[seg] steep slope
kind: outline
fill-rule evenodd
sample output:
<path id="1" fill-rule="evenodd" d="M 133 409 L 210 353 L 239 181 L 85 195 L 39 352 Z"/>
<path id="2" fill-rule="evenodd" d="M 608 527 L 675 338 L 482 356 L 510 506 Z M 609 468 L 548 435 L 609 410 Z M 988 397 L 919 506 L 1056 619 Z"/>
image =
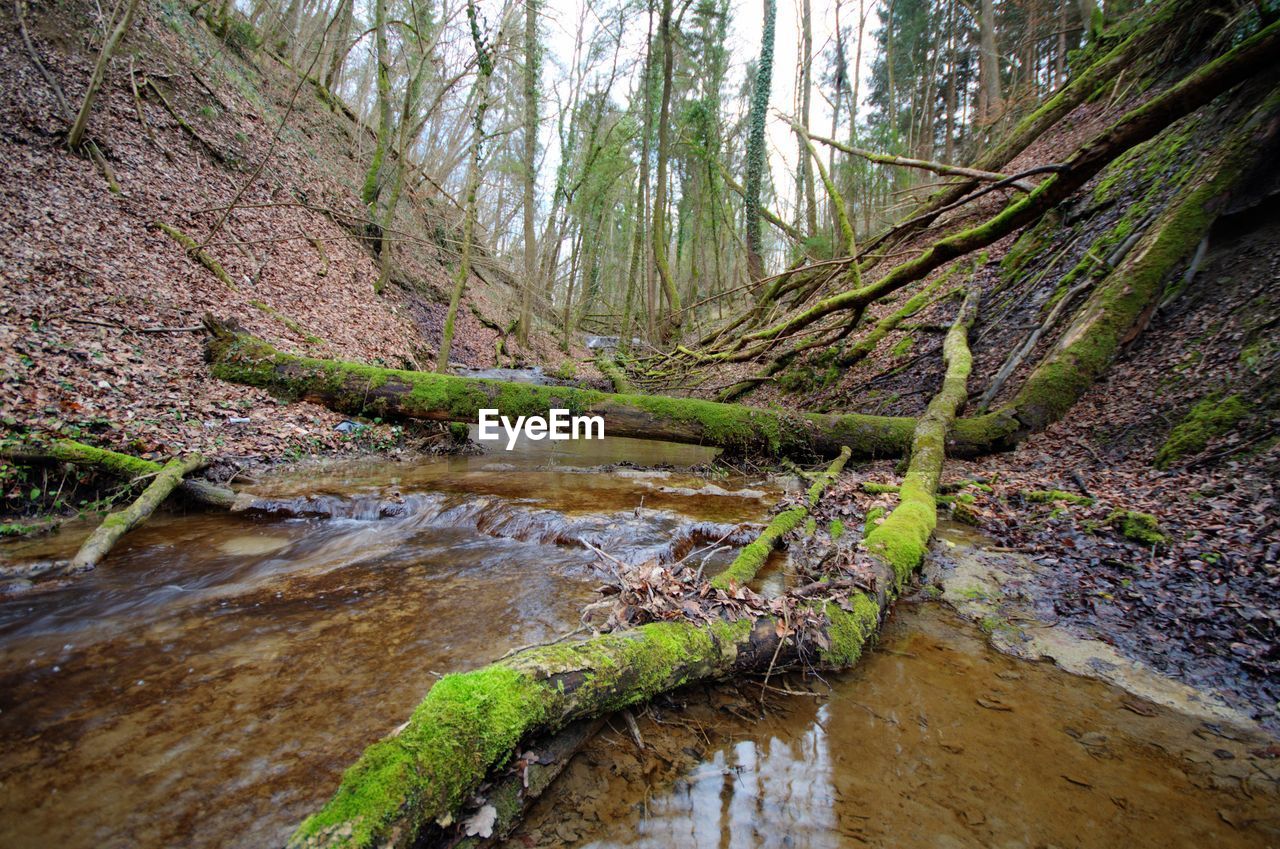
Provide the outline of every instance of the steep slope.
<path id="1" fill-rule="evenodd" d="M 372 293 L 380 269 L 364 231 L 358 192 L 370 147 L 370 132 L 266 50 L 240 53 L 217 38 L 180 3 L 144 4 L 111 67 L 89 127 L 120 184 L 115 194 L 92 161 L 70 154 L 62 143 L 66 126 L 52 91 L 33 63 L 11 6 L 2 14 L 5 37 L 0 45 L 0 181 L 7 189 L 0 213 L 0 409 L 7 425 L 93 435 L 96 440 L 153 457 L 182 450 L 269 456 L 341 448 L 352 440 L 332 430 L 341 417 L 309 404 L 281 404 L 264 393 L 213 381 L 205 369 L 196 328 L 205 312 L 236 319 L 257 334 L 299 351 L 402 367 L 431 367 L 440 336 L 454 255 L 449 250 L 460 217 L 452 202 L 424 181 L 407 194 L 395 227 L 397 272 L 383 296 Z M 99 47 L 96 7 L 84 1 L 29 7 L 25 25 L 35 52 L 73 105 L 79 103 Z M 469 281 L 451 359 L 472 366 L 493 366 L 500 331 L 511 326 L 515 284 L 499 265 L 488 260 Z M 565 359 L 547 336 L 537 332 L 524 352 L 503 340 L 509 359 L 558 364 Z M 203 245 L 203 261 L 179 241 L 185 237 Z M 233 199 L 237 208 L 218 225 Z M 366 442 L 392 437 L 384 431 Z"/>

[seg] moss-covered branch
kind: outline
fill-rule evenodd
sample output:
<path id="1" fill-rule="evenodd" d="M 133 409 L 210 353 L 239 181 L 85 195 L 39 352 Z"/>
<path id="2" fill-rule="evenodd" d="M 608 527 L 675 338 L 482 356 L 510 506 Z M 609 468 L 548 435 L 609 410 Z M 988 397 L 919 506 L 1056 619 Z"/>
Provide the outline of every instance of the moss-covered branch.
<path id="1" fill-rule="evenodd" d="M 391 369 L 285 354 L 259 339 L 209 323 L 213 333 L 207 350 L 215 377 L 255 386 L 289 397 L 304 398 L 347 414 L 475 423 L 481 409 L 495 409 L 505 416 L 544 415 L 552 408 L 568 409 L 573 415 L 601 416 L 607 434 L 721 447 L 731 452 L 809 459 L 814 456 L 836 457 L 847 444 L 856 457 L 897 457 L 907 449 L 916 422 L 910 418 L 853 414 L 833 415 L 794 412 L 663 396 L 613 394 L 567 387 L 531 385 Z M 970 455 L 992 450 L 1012 431 L 1012 423 L 997 415 L 962 422 L 950 449 L 957 454 Z"/>
<path id="2" fill-rule="evenodd" d="M 817 477 L 809 488 L 804 501 L 777 514 L 758 537 L 744 548 L 727 568 L 711 580 L 711 585 L 717 588 L 728 589 L 735 585 L 743 586 L 751 582 L 768 559 L 769 555 L 782 539 L 799 525 L 817 504 L 824 490 L 836 480 L 851 455 L 850 449 L 846 446 L 828 468 Z"/>
<path id="3" fill-rule="evenodd" d="M 924 558 L 930 538 L 937 522 L 936 496 L 940 481 L 948 432 L 967 396 L 967 381 L 973 363 L 966 336 L 977 314 L 978 296 L 975 290 L 967 296 L 953 325 L 944 341 L 943 356 L 946 369 L 941 389 L 933 398 L 917 425 L 913 436 L 911 459 L 899 490 L 899 504 L 882 522 L 868 533 L 865 542 L 868 551 L 880 557 L 894 568 L 895 588 L 900 588 L 912 571 Z"/>
<path id="4" fill-rule="evenodd" d="M 123 510 L 109 514 L 83 543 L 69 564 L 69 572 L 82 572 L 95 568 L 122 536 L 147 520 L 154 512 L 181 483 L 186 476 L 201 466 L 204 460 L 198 455 L 190 455 L 184 458 L 176 458 L 165 465 L 138 498 Z"/>
<path id="5" fill-rule="evenodd" d="M 208 252 L 204 250 L 188 235 L 178 228 L 161 221 L 156 221 L 154 225 L 165 233 L 176 242 L 183 247 L 187 254 L 197 261 L 232 290 L 237 290 L 237 286 L 226 270 Z"/>
<path id="6" fill-rule="evenodd" d="M 16 464 L 30 465 L 48 463 L 69 463 L 127 481 L 148 478 L 157 474 L 164 468 L 161 464 L 133 456 L 84 444 L 73 440 L 61 439 L 47 442 L 31 441 L 0 446 L 0 456 Z M 238 506 L 237 497 L 232 490 L 200 480 L 185 479 L 178 487 L 183 495 L 200 504 L 221 509 L 231 509 Z"/>
<path id="7" fill-rule="evenodd" d="M 1064 162 L 1065 170 L 1048 178 L 1026 196 L 1010 204 L 987 221 L 938 240 L 914 258 L 895 266 L 874 283 L 855 287 L 819 301 L 807 309 L 773 325 L 741 336 L 732 350 L 745 348 L 753 343 L 789 337 L 830 314 L 848 310 L 857 311 L 904 286 L 921 279 L 946 262 L 987 246 L 1037 219 L 1074 193 L 1120 154 L 1153 137 L 1176 120 L 1192 112 L 1239 83 L 1259 73 L 1274 75 L 1276 66 L 1271 58 L 1280 50 L 1280 21 L 1263 29 L 1222 56 L 1205 64 L 1161 94 L 1132 110 L 1081 146 Z"/>
<path id="8" fill-rule="evenodd" d="M 834 669 L 854 664 L 878 628 L 881 615 L 911 571 L 919 565 L 937 517 L 934 501 L 947 429 L 964 398 L 970 359 L 966 338 L 977 304 L 969 297 L 943 347 L 948 370 L 943 387 L 914 431 L 913 460 L 904 484 L 901 504 L 866 540 L 877 574 L 873 592 L 848 586 L 848 595 L 806 602 L 822 622 L 820 638 L 804 646 L 783 620 L 768 616 L 699 625 L 682 621 L 656 623 L 575 643 L 533 648 L 469 673 L 445 676 L 432 688 L 400 732 L 371 745 L 343 777 L 337 792 L 321 810 L 304 821 L 289 841 L 289 847 L 406 847 L 423 842 L 440 820 L 452 817 L 493 769 L 503 766 L 529 735 L 556 731 L 572 722 L 627 707 L 688 683 L 808 665 Z M 835 582 L 813 584 L 812 588 L 833 589 Z M 804 599 L 809 587 L 793 593 Z"/>
<path id="9" fill-rule="evenodd" d="M 634 390 L 623 368 L 612 356 L 602 352 L 595 359 L 595 364 L 600 371 L 610 382 L 618 394 L 631 394 Z"/>
<path id="10" fill-rule="evenodd" d="M 1120 349 L 1140 331 L 1160 298 L 1165 284 L 1178 265 L 1191 255 L 1216 218 L 1222 201 L 1275 134 L 1280 113 L 1280 89 L 1274 89 L 1264 102 L 1232 132 L 1226 141 L 1174 199 L 1117 268 L 1095 286 L 1090 297 L 1052 349 L 1022 385 L 1012 403 L 1012 411 L 1025 430 L 1039 429 L 1062 417 L 1116 356 Z"/>

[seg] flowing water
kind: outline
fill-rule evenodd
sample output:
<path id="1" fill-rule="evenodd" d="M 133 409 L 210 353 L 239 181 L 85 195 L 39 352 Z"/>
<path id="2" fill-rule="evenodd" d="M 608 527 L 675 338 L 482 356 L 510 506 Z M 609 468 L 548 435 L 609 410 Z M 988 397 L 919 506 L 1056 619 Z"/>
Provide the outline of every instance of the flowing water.
<path id="1" fill-rule="evenodd" d="M 704 449 L 612 439 L 563 447 L 541 442 L 507 452 L 400 463 L 368 459 L 296 470 L 264 479 L 253 489 L 281 513 L 161 515 L 127 537 L 96 572 L 0 599 L 0 847 L 273 846 L 326 797 L 365 745 L 399 725 L 441 672 L 473 668 L 511 649 L 573 631 L 602 576 L 585 542 L 632 561 L 705 557 L 710 571 L 731 557 L 743 523 L 761 522 L 782 491 L 769 481 L 730 476 L 710 482 L 681 470 L 711 457 Z M 862 839 L 896 845 L 978 845 L 982 833 L 1014 846 L 1051 834 L 1060 845 L 1113 845 L 1114 821 L 1186 823 L 1158 834 L 1200 838 L 1220 832 L 1240 845 L 1267 845 L 1277 824 L 1257 811 L 1275 800 L 1248 750 L 1256 741 L 1225 740 L 1174 714 L 1140 715 L 1115 707 L 1119 691 L 993 654 L 967 625 L 908 609 L 891 623 L 887 643 L 824 698 L 770 695 L 766 720 L 759 720 L 758 686 L 692 692 L 685 712 L 659 705 L 641 721 L 651 747 L 639 756 L 612 733 L 594 741 L 530 821 L 519 845 L 858 845 Z M 0 559 L 18 563 L 71 554 L 89 525 L 0 549 Z M 1230 751 L 1204 765 L 1151 747 L 1187 742 L 1192 751 Z M 1071 840 L 1071 811 L 1091 817 Z M 1013 711 L 975 707 L 977 698 L 1013 706 Z M 786 571 L 776 565 L 769 584 L 781 586 Z M 662 469 L 608 466 L 621 460 Z"/>

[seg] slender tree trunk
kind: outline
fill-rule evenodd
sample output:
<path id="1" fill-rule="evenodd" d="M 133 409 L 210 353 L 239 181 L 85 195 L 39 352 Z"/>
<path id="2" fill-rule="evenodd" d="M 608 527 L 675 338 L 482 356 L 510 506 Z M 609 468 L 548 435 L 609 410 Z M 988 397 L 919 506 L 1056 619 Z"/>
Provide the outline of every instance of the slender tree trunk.
<path id="1" fill-rule="evenodd" d="M 660 22 L 660 36 L 663 48 L 663 72 L 658 129 L 655 197 L 651 235 L 654 262 L 667 300 L 668 311 L 664 322 L 663 335 L 674 335 L 682 324 L 681 300 L 674 281 L 668 258 L 668 238 L 666 229 L 667 181 L 670 140 L 670 106 L 673 83 L 673 34 L 672 30 L 673 0 L 663 0 Z"/>
<path id="2" fill-rule="evenodd" d="M 532 294 L 537 284 L 535 219 L 536 205 L 535 193 L 538 122 L 537 79 L 539 64 L 539 54 L 537 30 L 537 0 L 525 0 L 525 9 L 523 97 L 524 116 L 523 163 L 523 254 L 524 278 L 521 289 L 521 305 L 516 339 L 522 345 L 527 345 L 531 320 L 531 308 Z"/>
<path id="3" fill-rule="evenodd" d="M 324 74 L 323 80 L 325 88 L 332 92 L 337 88 L 341 80 L 341 72 L 351 47 L 352 32 L 354 28 L 354 0 L 341 0 L 339 11 L 340 19 L 332 40 L 331 53 Z"/>
<path id="4" fill-rule="evenodd" d="M 749 132 L 746 155 L 746 173 L 744 183 L 745 233 L 748 273 L 752 280 L 759 280 L 765 276 L 762 251 L 761 196 L 767 158 L 765 130 L 772 78 L 773 53 L 775 36 L 776 0 L 764 0 L 764 16 L 761 51 L 755 78 L 749 117 Z"/>
<path id="5" fill-rule="evenodd" d="M 813 60 L 813 41 L 811 19 L 811 0 L 802 0 L 801 13 L 801 26 L 802 56 L 799 76 L 800 94 L 800 121 L 807 132 L 810 127 L 811 90 L 812 86 L 811 68 Z M 806 231 L 809 236 L 818 234 L 817 207 L 813 168 L 810 158 L 801 151 L 801 167 L 803 175 Z"/>
<path id="6" fill-rule="evenodd" d="M 1003 110 L 999 72 L 998 52 L 995 29 L 994 7 L 993 0 L 981 0 L 980 20 L 979 24 L 980 32 L 979 73 L 980 77 L 979 98 L 979 124 L 988 125 L 995 121 Z"/>
<path id="7" fill-rule="evenodd" d="M 67 140 L 68 148 L 78 152 L 83 146 L 89 120 L 95 100 L 103 82 L 113 53 L 129 27 L 139 4 L 139 0 L 131 0 L 122 17 L 103 45 L 92 73 L 88 87 L 79 111 L 70 129 Z"/>
<path id="8" fill-rule="evenodd" d="M 442 339 L 435 369 L 440 374 L 447 373 L 457 314 L 471 268 L 471 260 L 476 214 L 476 199 L 481 176 L 480 167 L 484 137 L 484 117 L 489 104 L 489 91 L 493 70 L 493 65 L 488 45 L 480 31 L 477 11 L 473 0 L 467 0 L 467 12 L 473 42 L 477 53 L 476 110 L 474 115 L 470 157 L 464 202 L 464 221 L 461 254 L 442 334 Z"/>
<path id="9" fill-rule="evenodd" d="M 378 203 L 383 181 L 383 166 L 390 140 L 392 117 L 390 69 L 391 57 L 386 35 L 386 0 L 374 0 L 374 28 L 376 55 L 376 86 L 379 121 L 374 150 L 362 189 L 362 200 L 368 209 L 371 227 L 376 231 L 381 217 L 378 213 Z M 379 253 L 381 246 L 381 233 L 374 232 L 374 247 Z"/>

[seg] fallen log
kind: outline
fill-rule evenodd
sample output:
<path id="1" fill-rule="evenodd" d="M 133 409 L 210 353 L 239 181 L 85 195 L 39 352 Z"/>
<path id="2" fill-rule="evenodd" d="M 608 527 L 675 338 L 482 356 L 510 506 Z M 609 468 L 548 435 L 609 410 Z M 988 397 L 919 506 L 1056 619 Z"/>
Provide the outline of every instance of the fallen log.
<path id="1" fill-rule="evenodd" d="M 0 456 L 16 464 L 30 465 L 60 463 L 68 463 L 101 472 L 127 481 L 146 478 L 157 474 L 164 468 L 161 464 L 136 457 L 66 439 L 47 442 L 26 442 L 0 448 Z M 196 503 L 220 509 L 236 509 L 244 505 L 234 491 L 201 480 L 183 479 L 178 488 L 181 493 Z"/>
<path id="2" fill-rule="evenodd" d="M 594 737 L 604 723 L 603 718 L 574 722 L 558 733 L 538 740 L 526 748 L 524 755 L 502 775 L 496 777 L 471 800 L 472 816 L 445 827 L 440 837 L 416 849 L 471 849 L 491 845 L 509 835 L 519 823 L 533 803 L 551 784 L 581 748 Z"/>
<path id="3" fill-rule="evenodd" d="M 1004 166 L 1033 144 L 1048 130 L 1069 114 L 1159 44 L 1168 41 L 1171 30 L 1197 14 L 1204 15 L 1203 4 L 1188 0 L 1172 0 L 1159 5 L 1153 4 L 1148 17 L 1117 45 L 1092 63 L 1024 118 L 996 144 L 988 148 L 973 164 L 974 169 L 994 171 Z M 929 225 L 948 207 L 960 200 L 980 183 L 975 179 L 964 179 L 942 188 L 924 203 L 907 227 L 895 227 L 889 232 L 897 238 Z"/>
<path id="4" fill-rule="evenodd" d="M 1136 107 L 1083 144 L 1062 163 L 1066 170 L 1052 175 L 1029 194 L 1012 203 L 986 221 L 938 240 L 918 255 L 894 267 L 873 283 L 851 288 L 818 301 L 810 307 L 771 326 L 739 336 L 727 351 L 714 354 L 716 359 L 727 360 L 735 352 L 752 347 L 753 356 L 770 343 L 793 336 L 829 314 L 844 311 L 860 312 L 873 302 L 923 277 L 947 262 L 986 247 L 1037 219 L 1077 191 L 1120 154 L 1157 135 L 1178 119 L 1188 115 L 1235 86 L 1256 76 L 1271 82 L 1277 76 L 1277 67 L 1272 58 L 1280 47 L 1280 21 L 1259 31 L 1221 56 L 1207 62 L 1162 93 Z"/>
<path id="5" fill-rule="evenodd" d="M 810 487 L 803 502 L 777 514 L 757 539 L 745 546 L 732 563 L 710 581 L 712 587 L 726 590 L 736 586 L 744 586 L 752 581 L 763 566 L 772 551 L 785 535 L 795 529 L 818 503 L 824 490 L 836 480 L 851 455 L 850 449 L 846 446 L 828 468 L 817 477 Z"/>
<path id="6" fill-rule="evenodd" d="M 1265 162 L 1280 141 L 1280 87 L 1273 87 L 1258 107 L 1243 119 L 1228 135 L 1117 266 L 1099 282 L 1067 328 L 1016 393 L 1009 408 L 1024 430 L 1040 429 L 1061 418 L 1111 363 L 1120 350 L 1137 336 L 1158 305 L 1167 282 L 1182 262 L 1192 257 L 1230 197 L 1256 162 Z"/>
<path id="7" fill-rule="evenodd" d="M 966 296 L 955 322 L 944 340 L 943 357 L 946 368 L 942 387 L 930 402 L 913 435 L 911 459 L 899 489 L 899 504 L 882 523 L 871 530 L 865 541 L 868 551 L 895 565 L 920 562 L 924 557 L 937 520 L 936 498 L 945 456 L 946 437 L 967 397 L 967 382 L 973 361 L 966 337 L 977 315 L 979 292 L 975 289 Z M 907 581 L 909 570 L 895 575 L 899 586 Z"/>
<path id="8" fill-rule="evenodd" d="M 256 386 L 282 396 L 308 400 L 350 415 L 476 423 L 481 409 L 495 409 L 506 416 L 546 415 L 551 408 L 567 409 L 574 415 L 601 416 L 607 434 L 719 447 L 733 453 L 756 454 L 807 460 L 815 456 L 833 458 L 847 445 L 857 457 L 899 457 L 908 449 L 915 422 L 912 418 L 848 414 L 800 413 L 665 396 L 613 394 L 567 387 L 531 385 L 393 369 L 291 355 L 247 334 L 232 331 L 225 325 L 206 318 L 211 335 L 207 352 L 213 374 L 220 379 Z M 957 456 L 971 456 L 1011 445 L 1001 441 L 1014 430 L 1013 423 L 997 413 L 985 417 L 958 422 L 950 448 Z"/>
<path id="9" fill-rule="evenodd" d="M 623 368 L 616 359 L 606 353 L 602 353 L 595 358 L 595 363 L 598 369 L 610 382 L 616 392 L 622 394 L 634 393 L 634 389 Z"/>
<path id="10" fill-rule="evenodd" d="M 82 545 L 70 562 L 67 573 L 77 573 L 94 569 L 122 536 L 147 520 L 164 501 L 182 482 L 185 476 L 203 465 L 203 459 L 200 455 L 194 454 L 172 460 L 163 467 L 139 497 L 123 510 L 109 514 Z"/>
<path id="11" fill-rule="evenodd" d="M 912 456 L 899 507 L 867 538 L 871 574 L 819 582 L 791 593 L 821 621 L 819 632 L 802 639 L 783 616 L 765 615 L 730 620 L 657 622 L 576 642 L 527 649 L 470 673 L 447 675 L 433 686 L 406 724 L 393 735 L 371 745 L 348 771 L 330 802 L 300 825 L 288 842 L 289 847 L 404 847 L 429 843 L 475 791 L 490 771 L 507 763 L 523 739 L 539 733 L 554 733 L 572 722 L 625 708 L 686 684 L 803 667 L 837 669 L 853 665 L 878 629 L 881 615 L 922 560 L 937 517 L 933 497 L 940 474 L 946 432 L 964 398 L 970 362 L 966 333 L 976 311 L 976 297 L 969 297 L 943 346 L 947 369 L 942 390 L 913 432 Z"/>

